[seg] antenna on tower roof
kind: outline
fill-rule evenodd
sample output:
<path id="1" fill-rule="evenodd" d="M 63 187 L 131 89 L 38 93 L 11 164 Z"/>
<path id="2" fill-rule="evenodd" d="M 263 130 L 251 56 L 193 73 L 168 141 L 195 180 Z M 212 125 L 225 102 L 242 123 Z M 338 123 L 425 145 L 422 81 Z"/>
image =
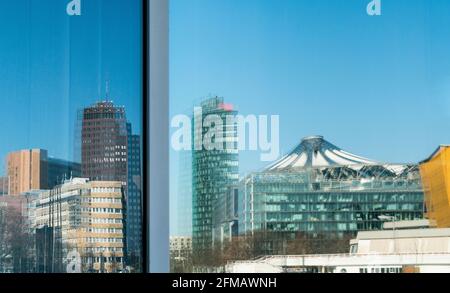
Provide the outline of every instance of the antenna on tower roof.
<path id="1" fill-rule="evenodd" d="M 110 82 L 108 79 L 106 82 L 106 90 L 105 88 L 106 96 L 106 102 L 110 101 L 109 100 L 110 94 Z"/>

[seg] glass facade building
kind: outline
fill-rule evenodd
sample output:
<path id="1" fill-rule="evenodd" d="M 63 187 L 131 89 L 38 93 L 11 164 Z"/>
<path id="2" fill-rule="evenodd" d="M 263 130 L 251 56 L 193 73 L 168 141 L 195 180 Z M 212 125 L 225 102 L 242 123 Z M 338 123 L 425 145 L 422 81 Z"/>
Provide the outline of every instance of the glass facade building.
<path id="1" fill-rule="evenodd" d="M 424 199 L 418 165 L 393 165 L 377 163 L 345 152 L 319 137 L 306 139 L 290 154 L 264 171 L 250 174 L 239 183 L 239 234 L 250 234 L 263 231 L 275 232 L 284 240 L 294 239 L 301 232 L 309 238 L 322 237 L 330 238 L 334 237 L 341 238 L 347 235 L 356 235 L 357 231 L 379 230 L 386 219 L 406 220 L 421 219 L 424 213 Z M 268 253 L 280 253 L 275 242 L 266 247 Z"/>
<path id="2" fill-rule="evenodd" d="M 214 243 L 218 243 L 223 244 L 223 243 L 231 241 L 233 237 L 238 236 L 239 228 L 238 230 L 239 222 L 238 208 L 239 196 L 239 190 L 236 186 L 228 187 L 228 190 L 225 196 L 221 196 L 215 203 L 213 222 L 214 230 L 213 234 L 214 238 Z"/>
<path id="3" fill-rule="evenodd" d="M 72 178 L 76 178 L 81 177 L 81 164 L 79 163 L 69 161 L 60 159 L 52 158 L 48 158 L 48 187 L 49 189 L 53 188 L 58 185 L 62 184 L 64 181 Z"/>
<path id="4" fill-rule="evenodd" d="M 231 120 L 226 117 L 235 117 L 238 113 L 233 110 L 231 105 L 225 104 L 223 98 L 216 97 L 203 101 L 194 113 L 194 131 L 192 159 L 192 192 L 193 216 L 192 220 L 193 224 L 193 252 L 205 256 L 205 253 L 213 247 L 213 239 L 215 207 L 218 200 L 226 196 L 229 191 L 229 187 L 237 184 L 239 179 L 239 174 L 237 142 L 237 127 L 236 122 L 226 124 Z M 223 144 L 223 149 L 207 149 L 206 140 L 214 143 Z M 217 118 L 223 123 L 222 128 L 218 124 L 210 123 L 213 118 Z M 227 147 L 226 141 L 231 143 L 232 147 Z M 215 136 L 209 136 L 213 131 Z"/>
<path id="5" fill-rule="evenodd" d="M 128 260 L 132 266 L 141 268 L 143 267 L 142 250 L 142 242 L 143 238 L 142 233 L 142 224 L 143 220 L 142 207 L 143 209 L 141 184 L 142 180 L 141 157 L 141 136 L 134 134 L 131 123 L 127 123 L 128 145 L 128 176 L 126 206 L 127 206 L 126 229 L 127 250 Z"/>

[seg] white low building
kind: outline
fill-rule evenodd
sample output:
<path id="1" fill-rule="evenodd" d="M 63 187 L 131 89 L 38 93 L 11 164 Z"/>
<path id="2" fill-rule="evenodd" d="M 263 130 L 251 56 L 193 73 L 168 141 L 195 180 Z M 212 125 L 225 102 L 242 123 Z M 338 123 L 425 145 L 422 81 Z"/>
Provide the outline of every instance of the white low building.
<path id="1" fill-rule="evenodd" d="M 227 264 L 226 271 L 232 273 L 344 273 L 394 273 L 409 272 L 432 273 L 450 273 L 450 229 L 423 228 L 425 222 L 399 222 L 386 225 L 383 231 L 359 232 L 357 238 L 351 241 L 350 254 L 322 255 L 269 256 L 254 260 L 234 262 Z"/>

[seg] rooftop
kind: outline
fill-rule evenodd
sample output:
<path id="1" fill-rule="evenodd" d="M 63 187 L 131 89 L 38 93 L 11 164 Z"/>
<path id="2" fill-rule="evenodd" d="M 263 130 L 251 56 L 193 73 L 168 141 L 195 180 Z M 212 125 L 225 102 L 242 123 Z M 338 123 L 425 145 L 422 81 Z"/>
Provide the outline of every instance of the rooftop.
<path id="1" fill-rule="evenodd" d="M 386 239 L 391 239 L 394 237 L 395 239 L 404 238 L 415 238 L 446 237 L 450 237 L 450 228 L 430 228 L 428 229 L 418 229 L 394 230 L 375 231 L 359 232 L 357 236 L 358 241 L 359 240 Z"/>
<path id="2" fill-rule="evenodd" d="M 358 172 L 368 168 L 379 169 L 377 172 L 391 173 L 395 175 L 399 175 L 411 168 L 411 165 L 401 164 L 389 164 L 383 163 L 357 155 L 348 152 L 324 139 L 324 137 L 319 135 L 304 137 L 298 146 L 291 152 L 268 167 L 265 171 L 289 171 L 302 169 L 321 168 L 330 168 L 343 167 Z"/>

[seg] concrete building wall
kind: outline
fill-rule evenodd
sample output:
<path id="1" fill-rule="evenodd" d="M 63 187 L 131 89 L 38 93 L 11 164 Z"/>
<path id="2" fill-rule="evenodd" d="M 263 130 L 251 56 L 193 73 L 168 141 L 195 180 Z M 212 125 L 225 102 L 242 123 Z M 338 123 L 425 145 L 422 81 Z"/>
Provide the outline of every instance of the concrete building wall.
<path id="1" fill-rule="evenodd" d="M 7 159 L 7 176 L 9 179 L 9 195 L 18 195 L 32 190 L 43 189 L 47 189 L 48 176 L 47 151 L 38 149 L 22 150 L 8 154 Z"/>

